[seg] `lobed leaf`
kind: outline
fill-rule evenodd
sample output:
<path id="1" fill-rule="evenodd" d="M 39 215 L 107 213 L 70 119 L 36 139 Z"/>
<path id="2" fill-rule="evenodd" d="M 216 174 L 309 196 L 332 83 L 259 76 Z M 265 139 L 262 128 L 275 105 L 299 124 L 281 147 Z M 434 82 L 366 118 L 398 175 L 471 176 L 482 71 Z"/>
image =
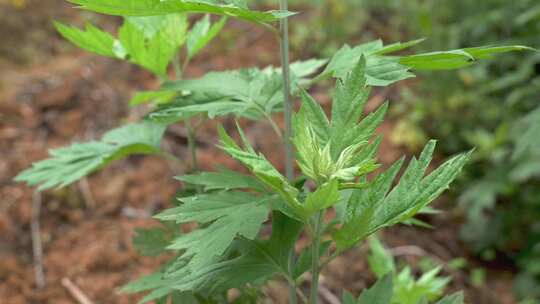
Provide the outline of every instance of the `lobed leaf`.
<path id="1" fill-rule="evenodd" d="M 470 156 L 470 152 L 456 156 L 447 161 L 428 175 L 424 177 L 427 168 L 431 160 L 435 142 L 431 141 L 424 149 L 418 160 L 412 159 L 397 185 L 388 193 L 390 186 L 402 163 L 402 159 L 394 164 L 390 169 L 376 177 L 366 191 L 355 190 L 351 196 L 347 209 L 347 215 L 342 228 L 334 233 L 334 238 L 339 248 L 349 248 L 369 235 L 384 227 L 392 225 L 409 220 L 443 192 L 455 178 Z"/>
<path id="2" fill-rule="evenodd" d="M 161 90 L 182 92 L 183 96 L 178 101 L 166 105 L 149 114 L 149 118 L 153 120 L 171 122 L 202 114 L 212 117 L 231 115 L 257 120 L 261 119 L 275 112 L 282 111 L 283 107 L 282 80 L 281 71 L 271 66 L 264 69 L 248 69 L 209 73 L 200 78 L 166 82 Z M 291 75 L 292 89 L 300 83 L 306 82 L 308 76 L 325 62 L 318 60 L 309 60 L 304 62 L 296 62 L 291 65 L 292 77 Z"/>
<path id="3" fill-rule="evenodd" d="M 248 239 L 255 238 L 262 224 L 268 218 L 268 197 L 260 197 L 244 192 L 218 192 L 179 199 L 184 203 L 178 207 L 172 208 L 158 214 L 156 218 L 165 221 L 174 221 L 178 223 L 195 222 L 208 225 L 181 236 L 173 240 L 167 249 L 184 250 L 182 257 L 190 258 L 189 266 L 196 269 L 209 265 L 229 247 L 235 237 L 242 236 Z"/>
<path id="4" fill-rule="evenodd" d="M 368 85 L 377 86 L 387 86 L 396 82 L 413 77 L 415 75 L 409 71 L 412 69 L 419 70 L 444 70 L 462 68 L 473 64 L 480 59 L 491 58 L 497 54 L 515 51 L 534 50 L 531 48 L 517 45 L 507 46 L 486 46 L 445 51 L 441 51 L 405 56 L 388 56 L 388 54 L 409 48 L 423 41 L 423 39 L 419 39 L 403 43 L 398 42 L 387 46 L 384 46 L 381 40 L 374 41 L 362 44 L 352 48 L 348 45 L 344 45 L 330 60 L 324 71 L 316 79 L 330 77 L 342 78 L 346 77 L 351 65 L 358 61 L 363 55 L 366 59 L 366 76 Z"/>
<path id="5" fill-rule="evenodd" d="M 282 197 L 298 218 L 303 219 L 306 213 L 297 198 L 299 191 L 287 181 L 285 177 L 278 171 L 273 166 L 262 154 L 257 154 L 248 142 L 239 126 L 237 126 L 241 137 L 244 143 L 244 149 L 237 145 L 231 137 L 226 132 L 221 125 L 218 130 L 221 140 L 221 149 L 246 166 L 254 175 L 258 179 L 268 188 Z"/>
<path id="6" fill-rule="evenodd" d="M 96 27 L 89 23 L 86 24 L 85 31 L 72 26 L 65 25 L 59 22 L 54 22 L 54 25 L 57 30 L 63 37 L 79 47 L 83 49 L 102 56 L 116 58 L 115 52 L 113 51 L 114 47 L 115 39 L 112 35 Z"/>
<path id="7" fill-rule="evenodd" d="M 238 173 L 231 170 L 223 169 L 217 172 L 203 172 L 192 175 L 183 175 L 175 178 L 190 184 L 205 186 L 204 191 L 219 190 L 241 189 L 243 188 L 255 190 L 261 192 L 265 191 L 264 185 L 263 185 L 255 178 L 251 176 Z"/>
<path id="8" fill-rule="evenodd" d="M 113 161 L 132 154 L 153 154 L 160 153 L 159 143 L 165 131 L 166 125 L 146 121 L 139 123 L 130 124 L 107 132 L 100 141 L 93 141 L 86 143 L 75 143 L 70 146 L 56 149 L 49 151 L 51 158 L 34 163 L 31 168 L 25 170 L 15 177 L 16 182 L 25 182 L 31 186 L 39 185 L 38 190 L 43 190 L 55 187 L 62 187 L 72 183 L 92 173 Z"/>
<path id="9" fill-rule="evenodd" d="M 190 60 L 192 58 L 214 38 L 221 30 L 224 26 L 227 20 L 227 17 L 222 17 L 217 23 L 211 24 L 209 15 L 205 15 L 202 19 L 195 23 L 189 32 L 187 36 L 186 46 L 187 48 L 187 59 L 185 60 Z"/>
<path id="10" fill-rule="evenodd" d="M 358 299 L 357 304 L 391 304 L 391 302 L 393 291 L 393 284 L 392 275 L 388 274 L 382 278 L 377 281 L 373 286 L 368 289 L 364 290 Z"/>
<path id="11" fill-rule="evenodd" d="M 166 75 L 167 68 L 174 56 L 176 56 L 178 49 L 184 42 L 188 25 L 187 18 L 184 14 L 171 14 L 163 17 L 131 17 L 125 18 L 125 21 L 119 31 L 119 44 L 117 53 L 125 53 L 127 59 L 151 71 L 155 74 L 162 77 Z"/>
<path id="12" fill-rule="evenodd" d="M 251 10 L 244 6 L 238 6 L 235 1 L 203 0 L 67 0 L 70 2 L 78 5 L 85 9 L 105 14 L 123 16 L 150 16 L 165 15 L 173 13 L 187 13 L 191 12 L 198 13 L 208 13 L 228 16 L 251 22 L 260 23 L 270 23 L 295 14 L 287 11 L 270 11 L 264 12 Z"/>

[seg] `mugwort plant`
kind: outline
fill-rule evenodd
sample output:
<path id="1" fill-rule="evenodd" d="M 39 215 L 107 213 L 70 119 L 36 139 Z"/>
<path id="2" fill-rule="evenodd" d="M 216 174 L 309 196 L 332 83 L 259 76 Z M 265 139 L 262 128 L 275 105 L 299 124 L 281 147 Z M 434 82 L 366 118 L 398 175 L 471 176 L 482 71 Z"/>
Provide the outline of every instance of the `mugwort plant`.
<path id="1" fill-rule="evenodd" d="M 281 0 L 279 10 L 261 11 L 249 9 L 245 0 L 69 0 L 81 8 L 103 14 L 122 16 L 125 20 L 115 36 L 89 24 L 84 30 L 58 23 L 56 28 L 69 41 L 90 52 L 130 62 L 150 71 L 162 82 L 159 90 L 138 92 L 130 102 L 133 106 L 150 101 L 154 106 L 142 121 L 111 130 L 97 140 L 50 151 L 51 158 L 37 162 L 16 177 L 17 181 L 39 186 L 40 190 L 65 186 L 104 167 L 111 162 L 133 154 L 152 154 L 169 158 L 173 156 L 161 149 L 160 142 L 167 128 L 174 123 L 184 123 L 189 134 L 189 147 L 192 156 L 190 172 L 177 178 L 187 184 L 197 186 L 197 194 L 179 196 L 177 206 L 154 215 L 164 227 L 138 231 L 134 241 L 141 252 L 150 255 L 173 251 L 174 257 L 154 273 L 131 283 L 122 289 L 126 292 L 148 292 L 141 302 L 174 303 L 251 303 L 263 296 L 261 290 L 268 280 L 283 280 L 290 288 L 290 303 L 305 302 L 318 303 L 319 274 L 325 265 L 344 252 L 353 248 L 381 229 L 401 223 L 418 223 L 414 216 L 427 210 L 428 205 L 446 189 L 468 160 L 471 152 L 456 155 L 428 173 L 436 141 L 430 141 L 417 158 L 412 158 L 405 167 L 403 157 L 384 170 L 376 160 L 381 137 L 375 131 L 383 120 L 389 103 L 365 115 L 364 108 L 373 86 L 386 86 L 414 76 L 415 70 L 439 70 L 461 68 L 497 53 L 527 49 L 520 46 L 480 47 L 402 56 L 392 54 L 418 44 L 421 40 L 385 45 L 379 40 L 352 47 L 346 44 L 330 59 L 313 59 L 289 63 L 288 46 L 288 21 L 295 13 L 288 11 L 287 0 Z M 183 78 L 183 72 L 194 56 L 222 30 L 228 17 L 262 26 L 274 33 L 280 42 L 282 66 L 211 72 L 197 79 Z M 224 116 L 268 121 L 283 140 L 286 157 L 286 173 L 282 174 L 262 154 L 255 151 L 239 126 L 236 131 L 242 143 L 236 142 L 227 130 L 219 126 L 220 148 L 248 169 L 250 176 L 223 168 L 214 172 L 199 172 L 197 164 L 194 118 L 202 124 L 209 119 Z M 357 298 L 344 291 L 343 303 L 392 303 L 393 274 L 387 274 Z M 313 84 L 327 79 L 335 79 L 331 111 L 329 116 L 307 91 Z M 297 253 L 294 247 L 303 233 L 309 237 L 311 245 Z M 463 303 L 463 294 L 453 294 L 436 303 Z M 285 127 L 283 131 L 273 119 L 273 114 L 284 111 Z M 187 232 L 179 232 L 178 226 L 184 223 L 197 223 L 197 229 Z M 265 223 L 271 225 L 271 236 L 261 235 L 260 230 Z M 237 300 L 228 299 L 227 292 L 232 289 L 241 291 Z M 187 15 L 205 14 L 190 27 Z M 311 295 L 305 295 L 300 287 L 308 279 Z M 417 303 L 428 303 L 432 298 L 427 294 L 420 297 Z M 301 103 L 300 109 L 293 112 L 293 103 L 298 98 Z M 169 66 L 175 70 L 174 77 L 168 78 Z M 223 16 L 213 22 L 209 14 Z"/>

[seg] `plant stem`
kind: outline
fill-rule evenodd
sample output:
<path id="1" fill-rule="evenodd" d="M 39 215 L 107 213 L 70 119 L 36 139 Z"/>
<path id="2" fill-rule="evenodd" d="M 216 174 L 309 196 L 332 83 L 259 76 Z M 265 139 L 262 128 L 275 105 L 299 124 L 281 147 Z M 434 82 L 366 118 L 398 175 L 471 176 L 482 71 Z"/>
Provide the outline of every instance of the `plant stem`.
<path id="1" fill-rule="evenodd" d="M 285 150 L 285 157 L 286 175 L 289 180 L 293 180 L 294 176 L 293 169 L 293 149 L 291 140 L 292 138 L 292 102 L 290 94 L 290 79 L 289 56 L 289 47 L 288 24 L 288 18 L 282 18 L 280 21 L 280 43 L 283 82 L 284 111 L 285 113 L 285 130 L 284 134 Z M 288 10 L 288 0 L 280 0 L 280 10 Z"/>
<path id="2" fill-rule="evenodd" d="M 285 150 L 285 158 L 286 176 L 289 181 L 294 180 L 293 165 L 293 149 L 291 139 L 292 141 L 292 102 L 290 96 L 290 79 L 289 56 L 288 18 L 282 18 L 280 21 L 280 50 L 281 56 L 283 84 L 283 91 L 285 123 L 285 129 L 282 138 L 284 142 Z M 289 283 L 290 293 L 290 304 L 297 304 L 296 284 L 292 283 Z M 288 10 L 288 0 L 280 0 L 280 10 Z M 295 256 L 294 251 L 289 255 L 289 268 L 293 265 Z M 273 123 L 273 128 L 276 128 Z"/>
<path id="3" fill-rule="evenodd" d="M 320 246 L 322 230 L 323 222 L 323 211 L 319 211 L 315 217 L 315 221 L 314 226 L 312 240 L 312 264 L 311 275 L 312 273 L 311 287 L 310 304 L 318 304 L 318 287 L 320 267 L 319 263 L 320 255 Z"/>
<path id="4" fill-rule="evenodd" d="M 197 159 L 196 143 L 195 139 L 196 137 L 195 130 L 191 124 L 191 120 L 189 118 L 185 120 L 185 125 L 187 133 L 188 148 L 190 152 L 192 164 L 191 169 L 192 173 L 195 173 L 199 171 L 199 167 Z M 180 64 L 180 59 L 178 54 L 173 57 L 172 63 L 174 68 L 175 80 L 179 80 L 182 78 L 182 74 L 186 67 L 189 62 L 190 61 L 186 59 L 182 67 Z M 196 189 L 199 194 L 201 190 L 197 185 Z"/>
<path id="5" fill-rule="evenodd" d="M 186 119 L 185 121 L 185 125 L 187 133 L 188 149 L 189 149 L 192 161 L 192 172 L 197 172 L 199 171 L 199 167 L 197 159 L 196 145 L 195 140 L 195 133 L 193 128 L 191 124 L 191 120 L 190 119 Z"/>

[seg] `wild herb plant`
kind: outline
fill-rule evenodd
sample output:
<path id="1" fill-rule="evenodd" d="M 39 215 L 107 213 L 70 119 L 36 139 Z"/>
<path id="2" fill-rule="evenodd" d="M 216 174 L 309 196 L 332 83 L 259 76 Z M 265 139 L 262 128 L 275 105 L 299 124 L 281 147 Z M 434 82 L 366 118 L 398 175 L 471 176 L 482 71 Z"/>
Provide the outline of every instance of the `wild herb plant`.
<path id="1" fill-rule="evenodd" d="M 377 278 L 381 279 L 390 273 L 393 279 L 393 292 L 391 302 L 393 304 L 416 304 L 424 297 L 430 301 L 437 300 L 444 294 L 444 290 L 450 281 L 450 277 L 443 277 L 439 276 L 441 270 L 441 266 L 435 267 L 421 275 L 420 278 L 416 279 L 412 270 L 408 265 L 398 271 L 398 267 L 392 254 L 389 250 L 385 248 L 381 241 L 377 237 L 373 236 L 368 239 L 370 249 L 370 253 L 368 257 L 368 263 L 371 270 Z"/>
<path id="2" fill-rule="evenodd" d="M 240 144 L 221 126 L 218 131 L 221 149 L 249 169 L 250 175 L 224 169 L 213 172 L 200 172 L 179 176 L 179 180 L 198 186 L 199 194 L 179 196 L 177 206 L 159 213 L 155 217 L 164 223 L 163 228 L 140 230 L 134 241 L 143 253 L 154 255 L 167 251 L 176 254 L 170 262 L 154 273 L 127 285 L 123 290 L 127 292 L 149 292 L 140 302 L 207 303 L 228 302 L 227 291 L 234 288 L 242 292 L 237 302 L 254 302 L 261 293 L 261 287 L 270 279 L 284 280 L 290 287 L 290 302 L 318 302 L 319 275 L 324 266 L 380 229 L 400 223 L 419 223 L 413 216 L 427 210 L 427 206 L 448 187 L 470 156 L 470 152 L 454 156 L 426 175 L 436 143 L 430 140 L 418 158 L 412 158 L 397 180 L 404 158 L 382 171 L 376 157 L 381 138 L 375 131 L 384 118 L 389 103 L 364 116 L 364 108 L 373 86 L 385 86 L 414 76 L 413 70 L 437 70 L 465 67 L 491 54 L 524 49 L 520 46 L 482 47 L 404 56 L 388 55 L 416 45 L 420 40 L 384 46 L 379 40 L 352 47 L 345 45 L 331 59 L 314 59 L 288 64 L 288 17 L 295 15 L 287 10 L 287 0 L 280 0 L 280 10 L 263 12 L 249 9 L 244 0 L 70 0 L 85 9 L 105 14 L 124 16 L 125 22 L 116 38 L 90 25 L 83 31 L 57 23 L 59 31 L 78 46 L 101 55 L 127 60 L 153 72 L 162 80 L 161 90 L 137 94 L 131 104 L 152 100 L 156 105 L 143 121 L 109 131 L 98 141 L 77 144 L 51 151 L 51 158 L 36 163 L 15 179 L 45 189 L 67 185 L 105 166 L 111 161 L 136 153 L 172 156 L 159 147 L 167 126 L 183 121 L 189 129 L 192 117 L 208 118 L 231 115 L 249 119 L 269 121 L 284 142 L 287 170 L 284 176 L 261 154 L 254 150 L 241 128 L 237 128 Z M 261 25 L 275 33 L 280 40 L 282 67 L 211 72 L 198 79 L 182 79 L 183 66 L 223 27 L 224 18 L 210 26 L 209 17 L 204 17 L 188 30 L 186 13 L 207 13 L 227 16 Z M 343 303 L 390 303 L 393 288 L 390 274 L 356 298 L 345 293 Z M 306 92 L 312 84 L 325 79 L 335 79 L 331 116 Z M 295 247 L 302 233 L 309 237 L 311 245 L 297 253 Z M 272 113 L 285 111 L 285 131 L 274 122 Z M 197 222 L 197 230 L 179 234 L 178 225 Z M 306 279 L 306 272 L 310 273 L 310 296 L 304 295 L 299 287 Z M 445 298 L 437 303 L 463 303 L 463 295 L 457 294 Z M 261 226 L 268 222 L 272 226 L 271 236 L 260 235 Z M 196 147 L 190 130 L 190 147 L 196 169 Z M 175 79 L 167 80 L 167 70 L 171 62 L 175 70 Z M 293 97 L 300 97 L 302 107 L 293 113 Z M 181 61 L 178 51 L 181 46 L 187 46 Z M 427 303 L 429 295 L 425 294 L 417 303 Z M 300 171 L 297 175 L 293 166 L 294 158 Z"/>

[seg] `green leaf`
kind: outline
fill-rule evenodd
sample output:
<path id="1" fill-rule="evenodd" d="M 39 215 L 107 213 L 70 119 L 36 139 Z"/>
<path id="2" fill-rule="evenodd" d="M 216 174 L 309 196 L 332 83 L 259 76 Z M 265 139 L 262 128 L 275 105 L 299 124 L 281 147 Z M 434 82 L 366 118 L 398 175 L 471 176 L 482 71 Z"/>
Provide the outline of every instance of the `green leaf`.
<path id="1" fill-rule="evenodd" d="M 306 91 L 302 90 L 300 94 L 301 95 L 302 105 L 301 111 L 305 112 L 306 118 L 311 124 L 314 133 L 318 136 L 318 140 L 322 143 L 328 142 L 330 134 L 330 124 L 327 117 L 322 108 Z"/>
<path id="2" fill-rule="evenodd" d="M 465 67 L 474 64 L 478 59 L 491 58 L 496 54 L 515 51 L 533 50 L 534 49 L 523 46 L 515 45 L 513 46 L 486 46 L 445 51 L 432 52 L 428 53 L 406 56 L 400 58 L 399 63 L 418 70 L 440 70 L 455 69 Z"/>
<path id="3" fill-rule="evenodd" d="M 409 67 L 402 65 L 397 57 L 392 57 L 376 55 L 377 51 L 384 50 L 382 41 L 377 40 L 371 42 L 365 43 L 352 48 L 348 45 L 345 45 L 335 53 L 324 70 L 319 77 L 323 77 L 330 76 L 338 78 L 345 78 L 351 69 L 351 66 L 354 66 L 363 55 L 365 58 L 365 72 L 368 85 L 377 86 L 386 86 L 398 81 L 413 77 L 415 76 L 408 71 Z"/>
<path id="4" fill-rule="evenodd" d="M 166 296 L 174 291 L 173 287 L 175 279 L 174 277 L 166 277 L 162 271 L 158 271 L 148 275 L 144 276 L 136 280 L 129 283 L 122 287 L 121 291 L 125 293 L 137 293 L 154 290 L 137 303 L 145 303 L 162 298 L 162 297 Z"/>
<path id="5" fill-rule="evenodd" d="M 54 22 L 54 25 L 57 30 L 63 37 L 79 47 L 83 49 L 102 56 L 117 58 L 113 50 L 114 46 L 115 38 L 108 33 L 103 31 L 89 23 L 85 24 L 86 32 L 75 27 L 65 25 L 59 22 Z"/>
<path id="6" fill-rule="evenodd" d="M 308 194 L 305 203 L 305 207 L 311 214 L 315 213 L 320 210 L 323 210 L 329 208 L 339 201 L 340 197 L 338 186 L 339 184 L 336 178 L 325 184 L 320 187 L 314 192 Z"/>
<path id="7" fill-rule="evenodd" d="M 124 23 L 119 32 L 119 39 L 123 52 L 127 53 L 130 61 L 141 66 L 159 76 L 166 76 L 167 68 L 173 57 L 177 55 L 178 48 L 182 45 L 186 37 L 187 25 L 187 17 L 183 14 L 172 14 L 162 17 L 132 17 L 126 18 Z"/>
<path id="8" fill-rule="evenodd" d="M 231 137 L 226 132 L 221 125 L 218 130 L 221 140 L 221 149 L 243 164 L 267 187 L 274 192 L 280 195 L 299 218 L 303 219 L 305 216 L 305 212 L 303 207 L 300 203 L 297 198 L 299 191 L 287 181 L 287 179 L 261 154 L 257 154 L 248 142 L 244 139 L 244 149 L 237 145 Z M 242 131 L 238 125 L 238 130 L 242 138 L 245 139 Z"/>
<path id="9" fill-rule="evenodd" d="M 189 79 L 166 82 L 161 89 L 182 92 L 184 96 L 177 102 L 165 105 L 150 114 L 149 118 L 154 120 L 172 122 L 202 114 L 212 117 L 231 115 L 257 120 L 264 118 L 273 113 L 283 110 L 282 76 L 279 69 L 270 66 L 262 70 L 258 69 L 247 69 L 219 72 L 211 72 L 198 79 Z M 321 66 L 321 61 L 311 60 L 304 62 L 299 62 L 291 64 L 292 74 L 291 79 L 293 88 L 299 83 L 307 81 L 306 76 L 315 71 L 317 66 Z"/>
<path id="10" fill-rule="evenodd" d="M 189 265 L 196 269 L 209 264 L 217 257 L 224 253 L 236 236 L 242 236 L 248 239 L 253 239 L 257 234 L 263 222 L 267 219 L 269 198 L 256 196 L 245 192 L 218 192 L 191 197 L 181 198 L 183 204 L 179 206 L 160 213 L 154 217 L 164 221 L 173 221 L 177 223 L 196 222 L 201 224 L 210 223 L 206 226 L 176 238 L 168 248 L 179 250 L 185 250 L 184 257 L 191 257 Z"/>
<path id="11" fill-rule="evenodd" d="M 409 267 L 405 267 L 396 277 L 394 281 L 394 295 L 393 302 L 407 304 L 416 304 L 424 298 L 428 300 L 434 300 L 440 298 L 443 293 L 446 286 L 450 281 L 450 277 L 437 277 L 441 269 L 440 267 L 436 267 L 425 273 L 417 280 L 415 279 L 414 275 Z"/>
<path id="12" fill-rule="evenodd" d="M 204 191 L 218 190 L 220 189 L 225 190 L 247 188 L 261 192 L 265 191 L 264 185 L 263 185 L 255 178 L 251 176 L 238 173 L 234 171 L 222 169 L 217 172 L 203 172 L 192 175 L 183 175 L 175 178 L 190 184 L 205 186 Z"/>
<path id="13" fill-rule="evenodd" d="M 387 103 L 380 107 L 377 111 L 366 116 L 363 120 L 359 121 L 370 92 L 366 85 L 366 60 L 362 56 L 354 69 L 343 79 L 337 81 L 332 111 L 332 120 L 329 122 L 322 108 L 306 93 L 302 92 L 302 106 L 299 112 L 293 116 L 293 142 L 296 148 L 298 164 L 304 174 L 312 179 L 318 184 L 323 184 L 334 178 L 345 182 L 349 182 L 378 168 L 374 157 L 381 139 L 376 139 L 370 144 L 377 127 L 382 121 L 387 108 Z"/>
<path id="14" fill-rule="evenodd" d="M 235 3 L 230 1 L 206 0 L 67 0 L 70 2 L 81 6 L 82 8 L 104 14 L 124 16 L 148 16 L 165 15 L 173 13 L 186 13 L 190 12 L 199 13 L 208 13 L 228 16 L 247 21 L 259 23 L 267 23 L 291 16 L 293 13 L 286 11 L 271 11 L 263 12 L 250 10 L 243 6 L 239 6 Z"/>
<path id="15" fill-rule="evenodd" d="M 415 39 L 417 40 L 408 41 L 403 43 L 401 42 L 393 43 L 389 45 L 383 47 L 374 52 L 374 54 L 379 55 L 384 55 L 389 53 L 393 53 L 399 51 L 412 47 L 426 40 L 424 39 L 426 38 Z"/>
<path id="16" fill-rule="evenodd" d="M 294 269 L 292 275 L 293 279 L 297 280 L 299 278 L 306 272 L 310 270 L 312 263 L 312 259 L 313 249 L 310 245 L 302 251 L 299 256 L 294 266 Z M 330 247 L 332 243 L 331 241 L 321 242 L 319 256 L 323 256 L 327 252 Z"/>
<path id="17" fill-rule="evenodd" d="M 241 288 L 248 283 L 252 286 L 257 286 L 276 273 L 289 274 L 289 257 L 294 249 L 294 245 L 303 227 L 302 223 L 296 221 L 278 212 L 274 212 L 272 216 L 272 234 L 269 240 L 249 240 L 245 238 L 237 238 L 230 249 L 231 257 L 227 259 L 218 261 L 200 268 L 185 268 L 186 264 L 179 263 L 181 267 L 169 266 L 170 270 L 165 273 L 165 280 L 174 279 L 173 289 L 184 291 L 195 291 L 210 295 L 221 293 L 231 288 Z"/>
<path id="18" fill-rule="evenodd" d="M 161 91 L 144 91 L 136 92 L 135 94 L 129 102 L 129 106 L 135 106 L 143 103 L 150 102 L 150 101 L 156 104 L 169 103 L 178 93 L 175 91 L 159 90 Z"/>
<path id="19" fill-rule="evenodd" d="M 171 239 L 172 235 L 171 231 L 167 230 L 162 227 L 155 227 L 151 228 L 135 228 L 135 235 L 133 238 L 133 244 L 140 254 L 147 256 L 156 256 L 164 252 Z"/>
<path id="20" fill-rule="evenodd" d="M 165 130 L 166 125 L 145 121 L 140 123 L 130 124 L 106 133 L 100 141 L 93 141 L 86 143 L 75 143 L 70 146 L 56 149 L 49 151 L 51 158 L 34 163 L 31 168 L 27 169 L 16 176 L 15 181 L 28 183 L 30 185 L 40 185 L 38 189 L 43 190 L 55 187 L 62 187 L 68 185 L 116 160 L 132 154 L 153 154 L 160 153 L 159 145 Z"/>
<path id="21" fill-rule="evenodd" d="M 188 32 L 186 44 L 187 48 L 187 60 L 190 60 L 192 58 L 214 38 L 221 30 L 224 26 L 227 20 L 227 17 L 223 17 L 217 22 L 211 25 L 210 19 L 209 15 L 206 15 L 196 23 L 194 25 L 190 31 Z"/>
<path id="22" fill-rule="evenodd" d="M 377 86 L 387 86 L 391 84 L 415 76 L 408 70 L 412 69 L 421 70 L 441 70 L 462 68 L 471 65 L 480 59 L 491 58 L 496 54 L 514 51 L 534 50 L 528 47 L 513 45 L 515 46 L 486 46 L 445 51 L 441 51 L 405 56 L 385 56 L 390 53 L 409 48 L 423 41 L 423 39 L 402 43 L 396 43 L 386 46 L 379 40 L 361 44 L 353 48 L 348 45 L 344 45 L 330 60 L 325 69 L 316 79 L 325 78 L 329 76 L 343 79 L 347 74 L 355 63 L 363 56 L 366 58 L 366 76 L 368 85 Z"/>
<path id="23" fill-rule="evenodd" d="M 534 148 L 537 141 L 538 134 L 540 134 L 540 106 L 519 120 L 516 125 L 515 136 L 515 147 L 512 153 L 512 160 L 516 160 L 524 156 Z M 526 164 L 529 169 L 537 166 L 532 165 L 530 161 Z"/>
<path id="24" fill-rule="evenodd" d="M 436 303 L 437 304 L 464 304 L 464 297 L 463 292 L 458 292 L 451 295 L 445 297 Z"/>
<path id="25" fill-rule="evenodd" d="M 370 253 L 368 257 L 368 262 L 371 270 L 377 278 L 381 278 L 389 273 L 393 274 L 396 270 L 394 259 L 391 253 L 387 251 L 383 244 L 382 244 L 378 238 L 373 236 L 369 238 Z"/>
<path id="26" fill-rule="evenodd" d="M 357 304 L 357 300 L 352 294 L 347 291 L 344 291 L 342 297 L 342 304 Z"/>
<path id="27" fill-rule="evenodd" d="M 392 295 L 393 293 L 393 287 L 392 276 L 393 275 L 389 274 L 384 277 L 378 280 L 371 288 L 364 290 L 358 299 L 358 304 L 391 304 Z"/>
<path id="28" fill-rule="evenodd" d="M 401 159 L 386 172 L 376 177 L 366 191 L 356 190 L 351 196 L 347 209 L 347 214 L 344 225 L 333 234 L 339 249 L 349 248 L 369 235 L 384 227 L 393 225 L 410 219 L 424 208 L 444 191 L 455 178 L 470 156 L 471 152 L 455 156 L 424 178 L 425 172 L 430 162 L 435 143 L 431 141 L 425 148 L 418 160 L 412 159 L 397 185 L 387 194 L 389 187 L 401 164 Z"/>

